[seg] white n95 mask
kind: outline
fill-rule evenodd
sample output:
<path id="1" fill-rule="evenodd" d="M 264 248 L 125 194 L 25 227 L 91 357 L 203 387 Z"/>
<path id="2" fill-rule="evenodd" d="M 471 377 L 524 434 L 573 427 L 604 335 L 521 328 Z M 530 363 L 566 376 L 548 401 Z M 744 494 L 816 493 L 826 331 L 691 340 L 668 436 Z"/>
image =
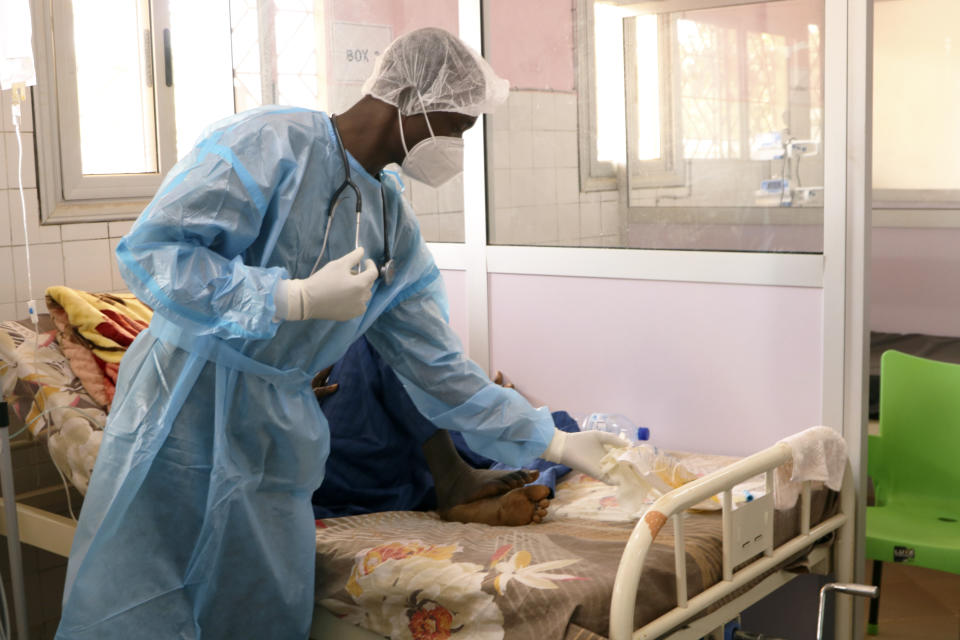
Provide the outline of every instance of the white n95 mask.
<path id="1" fill-rule="evenodd" d="M 430 136 L 416 144 L 412 149 L 407 150 L 399 109 L 398 118 L 402 145 L 406 154 L 401 166 L 405 174 L 414 179 L 433 187 L 440 187 L 463 171 L 464 155 L 463 139 L 450 136 L 435 136 L 425 111 L 424 113 Z"/>

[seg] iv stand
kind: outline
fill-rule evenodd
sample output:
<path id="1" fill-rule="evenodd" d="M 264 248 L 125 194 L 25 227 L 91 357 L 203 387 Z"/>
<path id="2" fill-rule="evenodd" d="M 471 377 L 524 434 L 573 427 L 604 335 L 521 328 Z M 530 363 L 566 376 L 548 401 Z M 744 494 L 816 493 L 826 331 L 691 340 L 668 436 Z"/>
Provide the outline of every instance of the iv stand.
<path id="1" fill-rule="evenodd" d="M 2 491 L 5 515 L 6 533 L 14 601 L 17 635 L 22 640 L 27 640 L 27 616 L 23 570 L 17 515 L 8 426 L 9 420 L 6 402 L 0 402 L 0 491 Z"/>

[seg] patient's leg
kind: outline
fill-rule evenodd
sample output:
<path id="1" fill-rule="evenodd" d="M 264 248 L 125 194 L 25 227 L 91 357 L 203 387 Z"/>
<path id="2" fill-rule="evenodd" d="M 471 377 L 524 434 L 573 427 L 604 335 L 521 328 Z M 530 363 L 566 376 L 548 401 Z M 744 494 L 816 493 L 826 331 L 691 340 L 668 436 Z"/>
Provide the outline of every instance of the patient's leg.
<path id="1" fill-rule="evenodd" d="M 422 448 L 434 480 L 439 512 L 443 518 L 467 522 L 484 522 L 488 524 L 526 524 L 534 520 L 537 511 L 534 507 L 549 494 L 549 488 L 541 496 L 539 491 L 529 495 L 524 486 L 538 477 L 539 471 L 521 470 L 510 471 L 474 469 L 460 457 L 447 431 L 439 430 L 424 443 Z M 488 499 L 494 502 L 503 501 L 504 510 L 498 517 L 495 509 L 490 503 L 479 504 Z M 494 522 L 499 516 L 503 521 Z M 541 508 L 546 509 L 546 501 Z M 523 491 L 516 493 L 523 486 Z"/>

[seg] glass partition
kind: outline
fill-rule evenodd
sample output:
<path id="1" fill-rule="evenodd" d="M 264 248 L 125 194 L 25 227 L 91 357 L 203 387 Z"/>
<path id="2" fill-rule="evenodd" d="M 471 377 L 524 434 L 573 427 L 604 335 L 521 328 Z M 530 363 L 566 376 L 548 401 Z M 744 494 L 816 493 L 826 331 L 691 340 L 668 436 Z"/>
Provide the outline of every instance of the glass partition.
<path id="1" fill-rule="evenodd" d="M 648 9 L 657 3 L 636 5 L 598 0 L 577 0 L 572 8 L 540 3 L 540 27 L 517 38 L 516 24 L 497 3 L 487 3 L 485 41 L 489 59 L 513 83 L 508 107 L 493 116 L 487 133 L 489 174 L 489 236 L 492 244 L 819 253 L 823 246 L 823 0 L 784 0 L 693 10 Z"/>

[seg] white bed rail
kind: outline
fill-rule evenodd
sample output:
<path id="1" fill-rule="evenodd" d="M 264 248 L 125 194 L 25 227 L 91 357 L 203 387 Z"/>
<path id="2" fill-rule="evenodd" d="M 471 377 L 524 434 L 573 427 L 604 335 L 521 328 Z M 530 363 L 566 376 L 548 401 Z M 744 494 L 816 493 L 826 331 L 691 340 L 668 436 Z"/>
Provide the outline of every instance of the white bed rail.
<path id="1" fill-rule="evenodd" d="M 830 517 L 812 528 L 810 522 L 810 483 L 804 483 L 801 498 L 800 535 L 775 548 L 773 542 L 773 471 L 781 464 L 791 459 L 790 445 L 781 442 L 671 491 L 657 500 L 637 523 L 624 549 L 614 584 L 610 616 L 610 640 L 643 640 L 661 637 L 713 604 L 779 566 L 820 538 L 842 526 L 848 518 L 843 513 Z M 718 494 L 722 497 L 723 565 L 722 580 L 692 598 L 687 595 L 685 540 L 683 521 L 684 510 Z M 669 518 L 673 518 L 677 583 L 677 607 L 635 631 L 633 626 L 636 597 L 645 560 L 653 541 Z M 733 508 L 732 491 L 735 485 L 761 474 L 766 474 L 767 491 L 763 497 Z M 736 571 L 735 567 L 758 555 L 763 556 Z"/>

